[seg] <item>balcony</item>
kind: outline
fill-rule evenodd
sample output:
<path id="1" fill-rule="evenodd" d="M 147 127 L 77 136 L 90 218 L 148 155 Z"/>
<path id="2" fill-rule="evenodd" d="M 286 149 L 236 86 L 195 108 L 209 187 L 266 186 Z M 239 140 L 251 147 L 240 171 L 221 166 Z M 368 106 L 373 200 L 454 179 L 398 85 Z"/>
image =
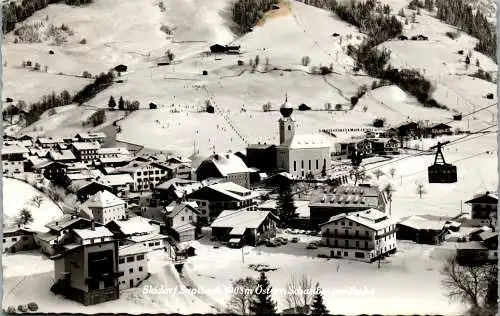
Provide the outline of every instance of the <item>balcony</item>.
<path id="1" fill-rule="evenodd" d="M 328 233 L 330 234 L 323 233 L 321 236 L 325 238 L 347 239 L 352 240 L 373 240 L 373 238 L 372 236 L 354 235 L 347 234 L 342 234 Z"/>
<path id="2" fill-rule="evenodd" d="M 360 245 L 359 247 L 354 246 L 336 245 L 332 244 L 328 245 L 324 243 L 322 243 L 318 246 L 322 247 L 336 249 L 353 249 L 363 251 L 371 251 L 375 250 L 375 247 L 364 247 L 364 245 Z"/>

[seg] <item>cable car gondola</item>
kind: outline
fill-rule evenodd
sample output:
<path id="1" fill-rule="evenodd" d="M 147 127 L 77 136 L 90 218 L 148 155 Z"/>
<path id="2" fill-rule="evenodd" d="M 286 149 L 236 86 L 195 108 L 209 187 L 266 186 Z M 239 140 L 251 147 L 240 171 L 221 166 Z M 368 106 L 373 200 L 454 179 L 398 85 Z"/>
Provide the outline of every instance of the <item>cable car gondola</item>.
<path id="1" fill-rule="evenodd" d="M 429 183 L 457 183 L 457 170 L 456 166 L 452 165 L 453 164 L 446 163 L 444 157 L 442 153 L 442 146 L 443 146 L 450 142 L 441 143 L 440 142 L 435 146 L 431 147 L 430 149 L 437 148 L 434 164 L 428 167 L 428 177 Z"/>

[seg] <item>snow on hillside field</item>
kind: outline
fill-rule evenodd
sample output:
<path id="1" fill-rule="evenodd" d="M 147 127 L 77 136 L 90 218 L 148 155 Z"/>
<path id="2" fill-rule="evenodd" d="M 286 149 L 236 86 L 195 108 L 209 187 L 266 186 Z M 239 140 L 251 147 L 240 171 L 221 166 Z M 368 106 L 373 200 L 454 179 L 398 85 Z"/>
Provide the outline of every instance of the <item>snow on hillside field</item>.
<path id="1" fill-rule="evenodd" d="M 16 224 L 16 220 L 21 210 L 24 208 L 28 209 L 32 214 L 34 221 L 28 226 L 32 229 L 41 232 L 45 232 L 49 230 L 44 225 L 63 214 L 60 208 L 51 200 L 41 192 L 40 192 L 28 184 L 18 180 L 4 177 L 2 185 L 3 189 L 3 219 L 4 223 L 10 226 Z M 43 200 L 39 208 L 31 203 L 31 199 L 36 196 L 42 196 Z"/>

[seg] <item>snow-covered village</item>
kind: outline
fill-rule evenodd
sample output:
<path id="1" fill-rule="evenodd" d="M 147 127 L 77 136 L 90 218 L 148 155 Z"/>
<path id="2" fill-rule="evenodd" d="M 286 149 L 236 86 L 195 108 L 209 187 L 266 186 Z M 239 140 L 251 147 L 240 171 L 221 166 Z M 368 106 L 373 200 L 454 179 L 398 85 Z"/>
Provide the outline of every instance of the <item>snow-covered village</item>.
<path id="1" fill-rule="evenodd" d="M 3 0 L 2 95 L 3 291 L 2 310 L 7 313 L 131 313 L 272 315 L 385 314 L 495 315 L 498 311 L 497 152 L 497 114 L 496 2 L 489 0 L 147 0 Z"/>

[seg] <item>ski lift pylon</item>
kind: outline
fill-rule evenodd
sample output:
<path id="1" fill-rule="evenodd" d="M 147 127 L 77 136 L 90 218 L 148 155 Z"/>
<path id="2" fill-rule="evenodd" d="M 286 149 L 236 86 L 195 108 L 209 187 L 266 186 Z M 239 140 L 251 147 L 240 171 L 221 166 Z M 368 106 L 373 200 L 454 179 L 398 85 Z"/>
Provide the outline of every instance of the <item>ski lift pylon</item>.
<path id="1" fill-rule="evenodd" d="M 430 148 L 431 149 L 437 148 L 435 156 L 434 164 L 428 167 L 428 177 L 429 183 L 457 183 L 457 168 L 453 165 L 446 162 L 443 155 L 442 151 L 442 147 L 450 142 L 440 143 L 439 141 L 437 145 Z"/>

